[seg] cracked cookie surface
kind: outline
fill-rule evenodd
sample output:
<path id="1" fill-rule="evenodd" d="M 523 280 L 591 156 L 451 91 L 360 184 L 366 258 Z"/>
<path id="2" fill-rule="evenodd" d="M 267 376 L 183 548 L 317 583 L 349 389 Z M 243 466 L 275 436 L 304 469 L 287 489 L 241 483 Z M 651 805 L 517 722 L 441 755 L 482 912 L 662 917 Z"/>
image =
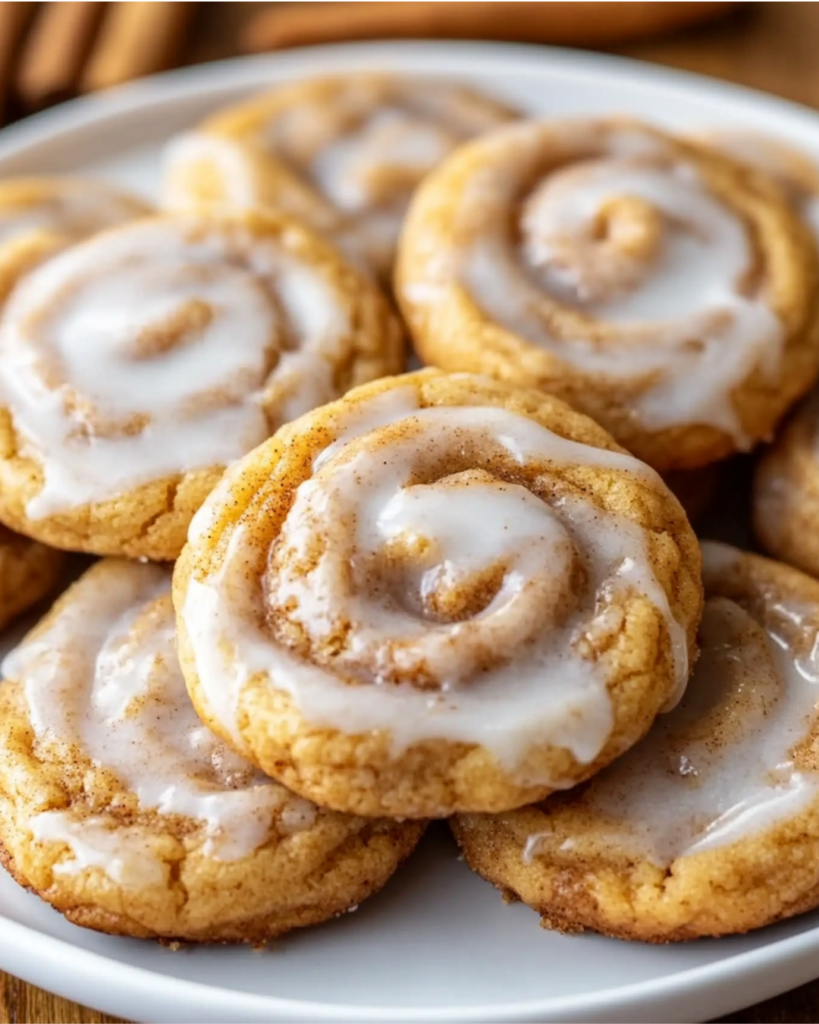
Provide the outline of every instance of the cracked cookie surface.
<path id="1" fill-rule="evenodd" d="M 169 572 L 162 567 L 109 560 L 92 567 L 4 662 L 6 680 L 0 688 L 0 844 L 3 862 L 15 879 L 41 896 L 74 923 L 113 934 L 195 941 L 260 942 L 294 928 L 320 922 L 354 907 L 386 882 L 420 837 L 424 823 L 358 818 L 325 811 L 287 791 L 231 752 L 199 722 L 189 702 L 177 661 Z"/>

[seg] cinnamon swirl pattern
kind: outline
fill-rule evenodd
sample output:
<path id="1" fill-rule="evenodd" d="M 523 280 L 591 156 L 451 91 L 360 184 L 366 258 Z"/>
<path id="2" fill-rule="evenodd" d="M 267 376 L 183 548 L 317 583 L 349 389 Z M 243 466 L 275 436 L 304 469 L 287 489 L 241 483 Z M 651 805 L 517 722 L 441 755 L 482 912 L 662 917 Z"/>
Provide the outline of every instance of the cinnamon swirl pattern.
<path id="1" fill-rule="evenodd" d="M 272 206 L 290 213 L 333 240 L 348 256 L 386 278 L 390 275 L 398 233 L 410 197 L 418 182 L 457 145 L 514 117 L 514 112 L 499 102 L 453 83 L 394 77 L 383 74 L 352 74 L 285 84 L 271 92 L 213 114 L 198 130 L 176 140 L 168 147 L 165 166 L 165 202 L 173 208 L 212 203 L 241 207 Z"/>
<path id="2" fill-rule="evenodd" d="M 350 386 L 402 367 L 401 333 L 376 287 L 342 261 L 328 245 L 287 218 L 256 213 L 218 216 L 165 216 L 146 219 L 99 235 L 64 252 L 30 274 L 15 292 L 0 329 L 0 518 L 17 530 L 61 548 L 171 560 L 181 549 L 189 520 L 227 465 L 247 452 L 284 422 L 344 392 Z"/>
<path id="3" fill-rule="evenodd" d="M 699 550 L 683 511 L 656 473 L 620 450 L 603 430 L 556 399 L 475 377 L 429 370 L 368 385 L 290 425 L 230 470 L 195 518 L 173 582 L 183 671 L 198 714 L 236 750 L 295 791 L 325 806 L 360 814 L 423 818 L 469 809 L 491 811 L 522 805 L 589 776 L 641 737 L 660 708 L 675 703 L 686 684 L 700 609 Z"/>
<path id="4" fill-rule="evenodd" d="M 602 423 L 626 447 L 661 471 L 699 467 L 768 437 L 782 414 L 811 384 L 819 367 L 816 252 L 810 236 L 777 187 L 763 175 L 720 154 L 631 121 L 521 122 L 465 145 L 427 178 L 415 196 L 401 240 L 396 290 L 422 359 L 447 369 L 477 371 L 555 393 Z"/>
<path id="5" fill-rule="evenodd" d="M 684 699 L 671 714 L 660 716 L 645 739 L 579 791 L 498 817 L 463 815 L 453 827 L 472 869 L 536 909 L 547 926 L 570 931 L 588 928 L 617 937 L 663 942 L 746 931 L 819 906 L 819 719 L 819 583 L 787 567 L 718 543 L 703 544 L 703 571 L 706 600 L 700 635 L 701 655 Z"/>
<path id="6" fill-rule="evenodd" d="M 55 608 L 4 662 L 5 681 L 0 691 L 0 841 L 5 862 L 14 876 L 78 924 L 111 933 L 201 941 L 262 941 L 287 930 L 327 919 L 354 906 L 384 884 L 421 835 L 423 824 L 356 818 L 322 810 L 260 774 L 207 731 L 191 708 L 177 661 L 168 569 L 111 560 L 97 564 L 61 598 Z"/>
<path id="7" fill-rule="evenodd" d="M 63 178 L 23 178 L 0 181 L 0 302 L 4 301 L 22 275 L 44 260 L 67 246 L 102 230 L 147 215 L 151 209 L 143 201 L 103 182 L 67 177 Z"/>
<path id="8" fill-rule="evenodd" d="M 707 141 L 730 156 L 766 173 L 783 188 L 794 209 L 819 243 L 819 157 L 812 157 L 780 139 L 775 139 L 749 132 L 723 130 L 706 135 Z"/>

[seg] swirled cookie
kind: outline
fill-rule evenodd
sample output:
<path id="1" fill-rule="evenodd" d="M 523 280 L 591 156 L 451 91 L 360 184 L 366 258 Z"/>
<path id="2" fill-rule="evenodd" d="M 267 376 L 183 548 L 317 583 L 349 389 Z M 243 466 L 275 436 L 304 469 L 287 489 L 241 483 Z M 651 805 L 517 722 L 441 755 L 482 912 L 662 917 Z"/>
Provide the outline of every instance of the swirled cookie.
<path id="1" fill-rule="evenodd" d="M 101 234 L 60 254 L 30 274 L 8 303 L 0 333 L 0 519 L 23 533 L 63 549 L 164 560 L 178 556 L 190 519 L 227 464 L 243 455 L 286 421 L 344 392 L 348 387 L 402 368 L 401 331 L 376 286 L 346 264 L 329 245 L 286 217 L 249 214 L 151 217 Z"/>
<path id="2" fill-rule="evenodd" d="M 5 301 L 17 281 L 36 265 L 69 245 L 103 230 L 146 215 L 151 211 L 148 205 L 139 199 L 102 182 L 70 177 L 58 178 L 26 178 L 0 180 L 0 302 Z"/>
<path id="3" fill-rule="evenodd" d="M 170 143 L 165 162 L 165 202 L 173 209 L 214 203 L 236 207 L 270 206 L 287 211 L 334 241 L 351 258 L 385 278 L 390 276 L 398 233 L 411 193 L 423 176 L 461 142 L 510 120 L 515 113 L 504 105 L 463 86 L 447 82 L 403 78 L 385 74 L 363 73 L 292 82 L 213 114 L 197 130 Z"/>
<path id="4" fill-rule="evenodd" d="M 709 133 L 704 137 L 708 143 L 736 159 L 766 173 L 780 185 L 795 211 L 819 242 L 819 158 L 811 156 L 781 139 L 777 139 L 747 131 L 723 129 Z"/>
<path id="5" fill-rule="evenodd" d="M 186 694 L 177 659 L 169 571 L 161 567 L 109 560 L 92 567 L 6 660 L 0 696 L 0 838 L 4 862 L 13 875 L 75 923 L 109 933 L 197 941 L 262 941 L 290 929 L 322 921 L 354 906 L 383 885 L 419 839 L 424 823 L 356 818 L 322 810 L 260 774 L 216 739 L 197 719 Z"/>
<path id="6" fill-rule="evenodd" d="M 499 810 L 524 804 L 592 774 L 644 734 L 658 710 L 677 699 L 687 680 L 701 602 L 699 550 L 683 511 L 657 474 L 618 448 L 604 430 L 557 399 L 477 377 L 428 370 L 367 385 L 285 427 L 228 472 L 196 517 L 173 579 L 182 666 L 197 712 L 226 742 L 298 793 L 336 810 L 403 817 L 445 816 L 457 810 Z"/>
<path id="7" fill-rule="evenodd" d="M 753 515 L 755 532 L 765 551 L 815 576 L 819 575 L 819 395 L 815 389 L 792 415 L 760 458 L 754 480 Z M 766 168 L 783 186 L 794 208 L 812 231 L 819 245 L 819 163 L 783 143 L 750 135 L 733 135 L 719 136 L 719 143 L 748 161 Z"/>
<path id="8" fill-rule="evenodd" d="M 65 560 L 63 554 L 0 526 L 0 630 L 51 593 L 57 586 Z"/>
<path id="9" fill-rule="evenodd" d="M 498 887 L 517 896 L 542 914 L 544 925 L 569 932 L 588 928 L 616 937 L 664 942 L 743 932 L 819 906 L 819 583 L 793 569 L 721 544 L 703 544 L 703 566 L 706 600 L 700 635 L 701 656 L 683 700 L 673 712 L 659 717 L 645 739 L 579 790 L 500 816 L 464 815 L 452 824 L 471 867 Z"/>
<path id="10" fill-rule="evenodd" d="M 522 123 L 503 128 L 461 147 L 424 181 L 415 196 L 400 240 L 396 292 L 422 359 L 445 369 L 484 372 L 519 385 L 541 387 L 595 418 L 632 452 L 661 471 L 699 467 L 767 439 L 789 406 L 810 387 L 819 368 L 817 257 L 813 240 L 777 186 L 761 173 L 709 149 L 627 120 Z"/>
<path id="11" fill-rule="evenodd" d="M 755 472 L 752 509 L 755 534 L 763 548 L 769 553 L 815 576 L 819 576 L 819 420 L 819 395 L 815 391 L 789 418 L 771 446 L 762 453 Z"/>

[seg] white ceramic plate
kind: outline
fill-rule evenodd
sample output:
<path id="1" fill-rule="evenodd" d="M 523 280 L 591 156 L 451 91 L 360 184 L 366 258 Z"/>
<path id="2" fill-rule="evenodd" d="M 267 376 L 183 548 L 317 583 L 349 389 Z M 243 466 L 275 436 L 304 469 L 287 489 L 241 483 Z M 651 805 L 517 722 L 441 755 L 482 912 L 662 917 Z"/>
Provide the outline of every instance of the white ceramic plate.
<path id="1" fill-rule="evenodd" d="M 354 913 L 322 927 L 287 937 L 265 952 L 224 948 L 200 948 L 174 952 L 151 943 L 111 938 L 77 929 L 5 877 L 0 878 L 0 966 L 31 982 L 107 1012 L 142 1021 L 670 1021 L 702 1021 L 767 998 L 819 975 L 819 913 L 746 936 L 663 948 L 624 943 L 593 936 L 563 937 L 539 929 L 536 915 L 521 905 L 506 907 L 497 893 L 462 864 L 444 826 L 439 825 L 385 891 Z M 470 81 L 538 114 L 630 113 L 686 130 L 729 123 L 779 134 L 819 154 L 819 117 L 792 105 L 731 86 L 609 58 L 530 47 L 466 44 L 374 44 L 325 48 L 201 67 L 152 79 L 102 97 L 71 104 L 0 133 L 0 174 L 79 171 L 101 173 L 150 195 L 156 185 L 159 144 L 215 106 L 276 81 L 324 72 L 378 67 L 403 72 L 449 76 Z"/>

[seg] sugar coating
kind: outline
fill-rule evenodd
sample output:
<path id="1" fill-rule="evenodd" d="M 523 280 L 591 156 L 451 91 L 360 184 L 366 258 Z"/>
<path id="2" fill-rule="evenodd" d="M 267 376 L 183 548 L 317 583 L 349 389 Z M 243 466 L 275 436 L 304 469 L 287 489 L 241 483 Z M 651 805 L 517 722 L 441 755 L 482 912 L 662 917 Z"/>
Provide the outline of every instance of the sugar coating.
<path id="1" fill-rule="evenodd" d="M 288 708 L 282 720 L 296 733 L 332 735 L 345 745 L 379 744 L 370 757 L 394 770 L 431 749 L 478 751 L 515 794 L 494 797 L 500 801 L 570 785 L 619 740 L 616 636 L 634 613 L 652 619 L 651 642 L 665 644 L 661 705 L 679 699 L 689 674 L 689 609 L 679 610 L 658 574 L 651 537 L 628 500 L 616 511 L 605 492 L 647 491 L 673 516 L 681 513 L 658 476 L 628 455 L 557 434 L 537 418 L 504 406 L 509 390 L 470 376 L 450 378 L 428 370 L 352 396 L 287 429 L 269 444 L 269 462 L 279 467 L 273 480 L 264 479 L 259 457 L 233 469 L 194 521 L 187 555 L 206 559 L 211 571 L 186 574 L 186 558 L 177 574 L 177 609 L 183 636 L 183 662 L 199 711 L 236 748 L 274 773 L 281 772 L 281 745 L 299 740 L 255 735 L 247 698 Z M 352 801 L 400 800 L 392 814 L 445 813 L 445 802 L 429 810 L 404 779 L 408 795 L 351 793 Z M 418 385 L 440 386 L 443 401 L 426 403 Z M 297 771 L 288 783 L 302 793 L 312 788 Z M 243 514 L 236 498 L 253 495 L 254 511 Z M 485 406 L 467 399 L 484 388 L 493 396 Z M 580 472 L 585 486 L 567 487 L 564 477 Z M 230 508 L 231 524 L 224 533 L 219 525 Z M 485 799 L 465 792 L 458 800 Z"/>
<path id="2" fill-rule="evenodd" d="M 382 884 L 419 836 L 420 829 L 330 815 L 266 777 L 224 745 L 198 719 L 188 699 L 177 658 L 169 570 L 158 566 L 109 560 L 98 564 L 67 592 L 50 615 L 4 660 L 4 725 L 0 739 L 0 839 L 13 872 L 70 916 L 81 908 L 92 927 L 128 933 L 214 939 L 258 939 L 332 915 Z M 328 881 L 301 883 L 323 867 Z M 346 845 L 337 874 L 333 866 L 337 848 Z"/>
<path id="3" fill-rule="evenodd" d="M 816 371 L 819 346 L 814 288 L 816 260 L 809 236 L 774 186 L 740 164 L 642 125 L 624 121 L 529 122 L 504 128 L 461 149 L 425 182 L 413 202 L 401 246 L 396 289 L 423 358 L 449 369 L 484 370 L 517 383 L 542 385 L 596 418 L 630 449 L 660 469 L 693 468 L 732 450 L 748 450 L 761 440 Z M 798 379 L 794 363 L 803 361 L 806 374 Z"/>
<path id="4" fill-rule="evenodd" d="M 58 178 L 44 177 L 9 178 L 0 182 L 0 301 L 4 302 L 25 274 L 63 249 L 98 232 L 147 215 L 151 208 L 141 200 L 104 182 L 66 176 Z"/>
<path id="5" fill-rule="evenodd" d="M 44 627 L 4 658 L 3 677 L 23 685 L 32 728 L 39 742 L 60 749 L 71 749 L 103 770 L 111 771 L 136 798 L 139 809 L 186 816 L 203 824 L 206 853 L 223 860 L 247 856 L 267 839 L 274 815 L 292 803 L 291 817 L 308 829 L 315 819 L 316 809 L 267 779 L 218 741 L 197 718 L 189 702 L 176 655 L 175 625 L 170 602 L 170 571 L 157 565 L 111 562 L 102 573 L 89 574 L 72 589 L 72 600 Z M 70 814 L 55 818 L 61 812 L 47 812 L 47 836 L 73 845 L 77 827 Z M 138 845 L 130 858 L 127 841 L 112 849 L 121 861 L 145 862 L 149 858 Z M 86 850 L 95 843 L 79 829 L 79 838 Z M 31 821 L 35 832 L 43 827 L 38 815 Z M 62 834 L 54 827 L 57 819 L 67 822 Z"/>
<path id="6" fill-rule="evenodd" d="M 381 297 L 322 243 L 289 221 L 252 214 L 234 217 L 154 217 L 102 234 L 55 257 L 27 277 L 9 304 L 0 334 L 0 446 L 6 520 L 62 547 L 169 559 L 177 555 L 189 519 L 224 467 L 242 456 L 282 423 L 340 394 L 346 385 L 401 366 L 400 334 Z"/>
<path id="7" fill-rule="evenodd" d="M 819 797 L 819 766 L 813 749 L 819 700 L 819 585 L 797 572 L 721 544 L 703 543 L 703 572 L 707 598 L 700 630 L 701 655 L 683 701 L 669 714 L 660 716 L 645 739 L 561 804 L 542 804 L 496 820 L 467 816 L 455 826 L 471 864 L 489 879 L 518 893 L 558 927 L 588 927 L 610 934 L 660 941 L 747 930 L 814 904 L 819 898 L 819 878 L 805 867 L 814 861 L 819 839 L 815 821 Z"/>

